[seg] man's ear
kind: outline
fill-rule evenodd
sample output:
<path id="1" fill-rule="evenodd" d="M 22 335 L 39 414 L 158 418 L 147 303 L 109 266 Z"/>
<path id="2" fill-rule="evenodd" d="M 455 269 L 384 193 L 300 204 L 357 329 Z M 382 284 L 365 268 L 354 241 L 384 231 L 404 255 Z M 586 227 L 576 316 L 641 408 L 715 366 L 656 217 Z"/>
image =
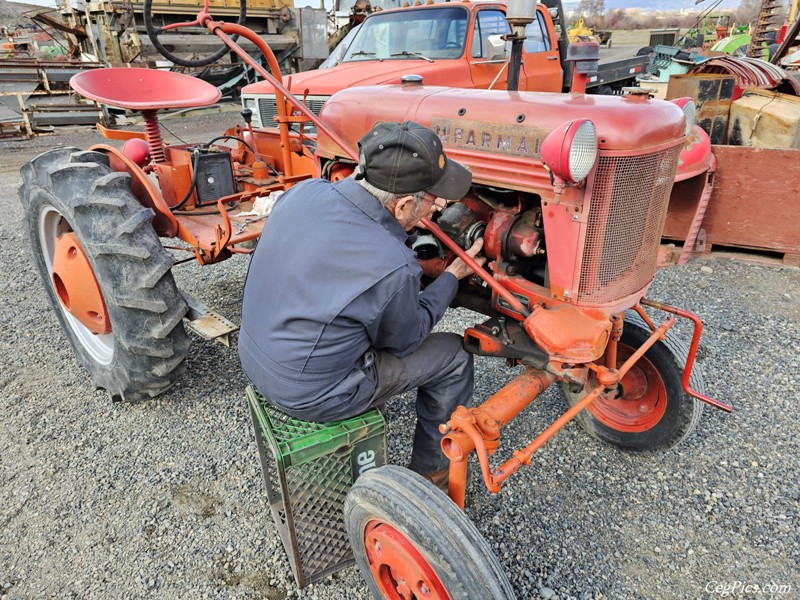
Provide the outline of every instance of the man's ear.
<path id="1" fill-rule="evenodd" d="M 403 196 L 396 200 L 393 211 L 393 213 L 396 219 L 401 222 L 413 212 L 415 207 L 414 199 L 412 195 L 406 195 L 408 196 Z"/>

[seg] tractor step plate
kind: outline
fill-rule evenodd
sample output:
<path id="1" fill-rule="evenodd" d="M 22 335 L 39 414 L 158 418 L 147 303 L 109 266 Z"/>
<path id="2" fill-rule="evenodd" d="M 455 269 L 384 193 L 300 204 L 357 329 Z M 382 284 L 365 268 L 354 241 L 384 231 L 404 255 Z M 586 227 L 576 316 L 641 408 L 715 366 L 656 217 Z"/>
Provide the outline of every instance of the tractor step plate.
<path id="1" fill-rule="evenodd" d="M 240 330 L 237 325 L 184 292 L 182 294 L 189 308 L 185 318 L 187 319 L 187 327 L 202 338 L 209 341 L 215 340 L 230 348 L 230 334 Z"/>

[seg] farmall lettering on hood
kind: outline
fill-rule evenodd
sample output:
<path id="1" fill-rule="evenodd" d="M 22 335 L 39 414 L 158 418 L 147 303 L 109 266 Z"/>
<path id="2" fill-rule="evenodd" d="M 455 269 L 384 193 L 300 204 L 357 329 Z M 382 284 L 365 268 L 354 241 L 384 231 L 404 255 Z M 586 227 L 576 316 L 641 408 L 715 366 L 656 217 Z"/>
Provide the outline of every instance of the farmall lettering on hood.
<path id="1" fill-rule="evenodd" d="M 321 115 L 332 128 L 346 139 L 356 141 L 373 123 L 398 118 L 412 120 L 428 126 L 438 133 L 449 155 L 471 167 L 475 180 L 487 184 L 508 184 L 511 177 L 515 189 L 538 189 L 541 177 L 549 177 L 540 161 L 542 144 L 547 135 L 565 122 L 576 119 L 591 119 L 596 126 L 598 153 L 654 150 L 665 145 L 683 144 L 686 123 L 683 111 L 675 103 L 650 99 L 640 95 L 617 97 L 456 89 L 414 84 L 354 88 L 340 92 L 329 98 Z M 323 133 L 318 136 L 318 152 L 322 155 L 336 156 L 335 146 Z M 505 168 L 499 171 L 496 162 L 487 160 L 490 154 L 507 156 Z M 374 102 L 378 93 L 382 101 Z"/>

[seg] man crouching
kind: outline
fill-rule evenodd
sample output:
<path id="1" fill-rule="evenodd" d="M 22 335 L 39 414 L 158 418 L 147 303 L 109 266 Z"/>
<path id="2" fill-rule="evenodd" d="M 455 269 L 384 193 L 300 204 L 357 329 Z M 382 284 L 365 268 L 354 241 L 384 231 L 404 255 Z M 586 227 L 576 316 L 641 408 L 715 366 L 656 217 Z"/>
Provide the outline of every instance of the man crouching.
<path id="1" fill-rule="evenodd" d="M 406 246 L 407 231 L 444 206 L 446 200 L 460 200 L 471 188 L 470 170 L 445 156 L 439 137 L 428 128 L 410 121 L 378 124 L 359 141 L 360 162 L 352 177 L 334 183 L 320 179 L 305 181 L 293 187 L 277 201 L 253 255 L 245 284 L 239 350 L 245 373 L 264 396 L 284 412 L 299 419 L 320 422 L 350 418 L 385 403 L 391 397 L 417 387 L 417 420 L 410 468 L 442 487 L 446 486 L 449 461 L 441 452 L 438 425 L 447 421 L 457 405 L 469 405 L 473 389 L 473 357 L 463 349 L 460 335 L 431 332 L 456 294 L 459 280 L 473 271 L 459 258 L 420 293 L 422 272 L 414 253 Z M 482 239 L 467 252 L 474 258 L 482 248 Z"/>

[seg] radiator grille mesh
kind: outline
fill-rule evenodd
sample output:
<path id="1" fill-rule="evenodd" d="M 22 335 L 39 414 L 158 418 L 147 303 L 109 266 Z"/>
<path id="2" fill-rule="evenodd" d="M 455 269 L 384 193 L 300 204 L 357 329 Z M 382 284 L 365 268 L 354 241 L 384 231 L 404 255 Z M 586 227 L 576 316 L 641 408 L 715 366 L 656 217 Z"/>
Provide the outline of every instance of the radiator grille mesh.
<path id="1" fill-rule="evenodd" d="M 258 109 L 262 127 L 271 127 L 275 126 L 274 118 L 277 114 L 277 105 L 275 95 L 270 95 L 258 98 Z M 313 97 L 309 96 L 306 100 L 306 106 L 310 109 L 312 113 L 318 116 L 324 104 L 329 97 L 325 96 Z"/>
<path id="2" fill-rule="evenodd" d="M 637 156 L 618 157 L 600 156 L 595 177 L 577 301 L 587 304 L 601 304 L 614 301 L 644 288 L 653 277 L 670 194 L 676 172 L 681 145 L 666 150 Z"/>

